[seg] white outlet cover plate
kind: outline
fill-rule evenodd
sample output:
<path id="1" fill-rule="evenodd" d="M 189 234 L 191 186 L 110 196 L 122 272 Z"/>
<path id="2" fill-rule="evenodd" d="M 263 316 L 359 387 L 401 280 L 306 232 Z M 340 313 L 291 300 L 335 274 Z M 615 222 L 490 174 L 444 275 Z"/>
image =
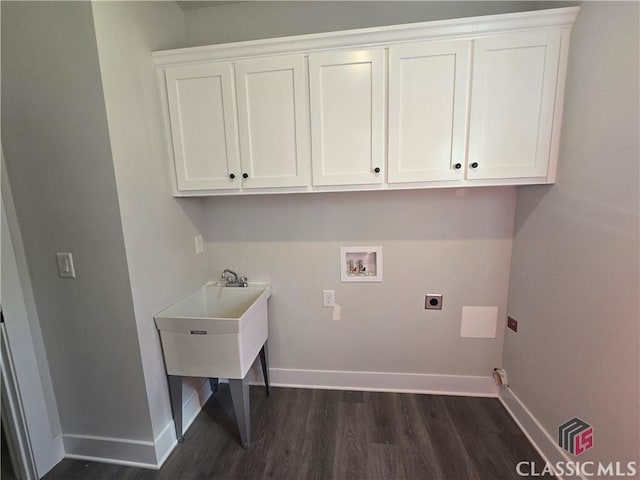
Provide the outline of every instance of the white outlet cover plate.
<path id="1" fill-rule="evenodd" d="M 204 247 L 203 238 L 200 234 L 195 237 L 195 244 L 196 254 L 199 254 L 204 252 Z"/>
<path id="2" fill-rule="evenodd" d="M 335 305 L 335 291 L 333 290 L 324 290 L 322 291 L 323 297 L 323 307 L 334 307 Z"/>

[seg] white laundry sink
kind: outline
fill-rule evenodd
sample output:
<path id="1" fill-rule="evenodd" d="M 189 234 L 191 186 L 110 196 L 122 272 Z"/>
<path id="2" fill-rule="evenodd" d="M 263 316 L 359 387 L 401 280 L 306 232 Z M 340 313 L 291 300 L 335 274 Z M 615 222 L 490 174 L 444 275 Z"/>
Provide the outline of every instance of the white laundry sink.
<path id="1" fill-rule="evenodd" d="M 271 294 L 271 285 L 267 283 L 249 283 L 249 287 L 227 287 L 211 282 L 204 285 L 201 289 L 155 315 L 155 322 L 160 333 L 167 375 L 202 377 L 214 378 L 218 377 L 239 379 L 244 378 L 266 340 L 268 329 L 267 301 Z"/>

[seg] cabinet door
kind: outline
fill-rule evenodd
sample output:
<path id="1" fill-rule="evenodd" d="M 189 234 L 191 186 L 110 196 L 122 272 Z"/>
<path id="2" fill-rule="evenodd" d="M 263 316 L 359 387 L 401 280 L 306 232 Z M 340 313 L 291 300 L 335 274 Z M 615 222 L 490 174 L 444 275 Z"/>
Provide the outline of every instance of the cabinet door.
<path id="1" fill-rule="evenodd" d="M 166 71 L 166 80 L 177 184 L 179 190 L 198 190 L 227 188 L 239 188 L 240 181 L 230 179 L 230 173 L 238 177 L 239 163 L 235 114 L 233 99 L 231 64 L 220 63 L 169 67 Z"/>
<path id="2" fill-rule="evenodd" d="M 384 58 L 382 50 L 363 50 L 359 51 L 317 53 L 309 56 L 313 185 L 381 184 L 384 176 Z"/>
<path id="3" fill-rule="evenodd" d="M 465 158 L 466 123 L 470 41 L 443 41 L 389 47 L 389 135 L 388 182 L 446 181 L 462 179 L 464 174 Z"/>
<path id="4" fill-rule="evenodd" d="M 309 125 L 304 56 L 298 55 L 242 61 L 235 64 L 242 173 L 248 177 L 242 181 L 245 188 L 305 186 L 309 184 L 310 166 Z"/>
<path id="5" fill-rule="evenodd" d="M 498 36 L 476 40 L 474 48 L 473 72 L 467 179 L 479 179 L 531 177 L 546 177 L 549 162 L 560 45 L 560 31 L 546 31 Z"/>

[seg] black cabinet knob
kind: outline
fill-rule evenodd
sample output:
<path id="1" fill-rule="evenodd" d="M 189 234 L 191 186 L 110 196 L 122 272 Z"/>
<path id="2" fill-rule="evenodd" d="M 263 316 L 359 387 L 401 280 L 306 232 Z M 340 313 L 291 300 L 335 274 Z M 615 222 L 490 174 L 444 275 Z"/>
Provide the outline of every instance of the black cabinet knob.
<path id="1" fill-rule="evenodd" d="M 461 163 L 457 163 L 454 165 L 455 169 L 461 169 L 462 165 Z"/>
<path id="2" fill-rule="evenodd" d="M 246 179 L 250 176 L 246 173 L 243 173 L 242 176 L 245 180 Z"/>
<path id="3" fill-rule="evenodd" d="M 375 167 L 374 170 L 375 173 L 380 173 L 381 169 L 379 167 Z"/>
<path id="4" fill-rule="evenodd" d="M 235 174 L 233 173 L 232 172 L 229 176 L 230 179 L 234 179 L 235 178 Z"/>
<path id="5" fill-rule="evenodd" d="M 474 169 L 478 167 L 478 163 L 477 162 L 473 162 L 471 165 L 471 168 L 475 168 Z"/>

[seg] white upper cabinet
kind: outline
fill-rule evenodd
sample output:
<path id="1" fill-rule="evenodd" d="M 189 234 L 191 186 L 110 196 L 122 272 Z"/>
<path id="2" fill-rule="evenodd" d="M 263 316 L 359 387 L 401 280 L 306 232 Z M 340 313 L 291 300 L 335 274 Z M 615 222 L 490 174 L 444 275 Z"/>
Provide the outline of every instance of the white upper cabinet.
<path id="1" fill-rule="evenodd" d="M 570 32 L 580 8 L 554 9 L 360 29 L 172 50 L 153 54 L 166 103 L 165 116 L 170 147 L 174 195 L 185 196 L 361 190 L 541 184 L 554 182 L 558 156 Z"/>
<path id="2" fill-rule="evenodd" d="M 561 32 L 557 30 L 503 35 L 475 40 L 471 97 L 468 165 L 467 179 L 497 179 L 527 177 L 547 177 L 551 152 L 551 141 L 554 118 L 561 38 Z"/>
<path id="3" fill-rule="evenodd" d="M 232 74 L 231 65 L 226 63 L 199 65 L 183 65 L 166 68 L 167 95 L 177 186 L 181 191 L 227 188 L 235 188 L 229 176 L 230 172 L 239 172 L 236 122 L 232 84 Z"/>
<path id="4" fill-rule="evenodd" d="M 380 49 L 369 50 L 316 53 L 309 55 L 313 182 L 314 186 L 361 184 L 381 184 L 384 178 L 385 156 L 384 146 L 385 130 L 385 118 L 384 51 Z"/>
<path id="5" fill-rule="evenodd" d="M 310 173 L 310 157 L 308 107 L 304 57 L 300 55 L 259 59 L 236 62 L 235 67 L 243 188 L 285 187 L 304 186 L 309 183 Z"/>
<path id="6" fill-rule="evenodd" d="M 464 178 L 465 163 L 466 120 L 470 50 L 471 42 L 467 40 L 439 42 L 435 41 L 389 47 L 389 138 L 388 183 L 459 180 Z"/>

